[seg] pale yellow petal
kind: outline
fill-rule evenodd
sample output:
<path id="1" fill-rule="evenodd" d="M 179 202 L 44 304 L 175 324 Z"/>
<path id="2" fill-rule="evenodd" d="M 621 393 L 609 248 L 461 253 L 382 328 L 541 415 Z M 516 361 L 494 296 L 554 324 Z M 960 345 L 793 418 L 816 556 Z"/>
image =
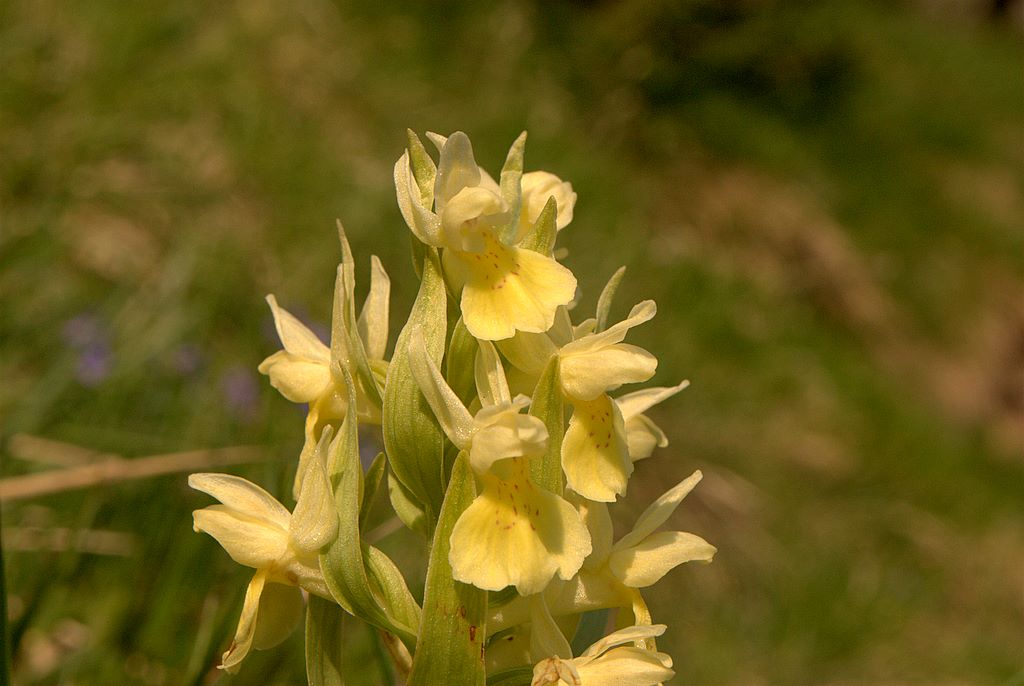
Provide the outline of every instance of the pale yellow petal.
<path id="1" fill-rule="evenodd" d="M 629 330 L 652 319 L 655 315 L 657 310 L 655 302 L 650 299 L 639 303 L 633 307 L 628 318 L 616 324 L 603 331 L 594 333 L 566 344 L 562 349 L 563 355 L 570 355 L 595 350 L 622 342 Z"/>
<path id="2" fill-rule="evenodd" d="M 481 179 L 480 170 L 474 158 L 472 145 L 467 135 L 460 131 L 456 131 L 445 140 L 441 148 L 435 184 L 435 205 L 439 213 L 443 211 L 447 202 L 464 188 L 478 186 Z"/>
<path id="3" fill-rule="evenodd" d="M 661 636 L 667 628 L 663 623 L 653 625 L 639 625 L 627 627 L 614 632 L 600 639 L 586 649 L 579 657 L 596 657 L 612 648 L 629 643 L 633 643 L 654 637 Z"/>
<path id="4" fill-rule="evenodd" d="M 641 414 L 625 419 L 625 426 L 629 456 L 633 462 L 649 457 L 656 447 L 667 447 L 668 439 L 662 430 L 646 415 Z"/>
<path id="5" fill-rule="evenodd" d="M 633 466 L 627 452 L 624 423 L 618 409 L 607 395 L 601 395 L 591 401 L 574 401 L 572 416 L 562 444 L 562 464 L 568 487 L 592 501 L 613 502 L 617 495 L 624 495 Z"/>
<path id="6" fill-rule="evenodd" d="M 554 620 L 542 594 L 529 596 L 531 628 L 530 651 L 534 662 L 550 657 L 557 657 L 567 660 L 572 659 L 572 652 L 568 641 Z"/>
<path id="7" fill-rule="evenodd" d="M 374 254 L 371 258 L 371 282 L 370 289 L 362 308 L 358 321 L 358 328 L 360 336 L 364 343 L 367 355 L 370 359 L 381 360 L 385 358 L 389 329 L 390 280 L 379 259 Z"/>
<path id="8" fill-rule="evenodd" d="M 492 406 L 511 401 L 511 396 L 505 371 L 493 342 L 484 340 L 479 342 L 478 350 L 475 360 L 475 383 L 481 402 L 484 406 Z"/>
<path id="9" fill-rule="evenodd" d="M 516 472 L 511 479 L 500 479 L 490 474 L 482 476 L 483 491 L 461 515 L 452 532 L 450 558 L 455 579 L 488 590 L 498 590 L 513 584 L 522 596 L 541 592 L 554 575 L 568 580 L 577 572 L 590 551 L 589 535 L 577 512 L 563 499 L 530 483 L 527 475 L 529 466 L 519 457 L 508 461 Z"/>
<path id="10" fill-rule="evenodd" d="M 196 473 L 188 476 L 188 485 L 192 488 L 212 496 L 229 508 L 251 518 L 264 520 L 286 530 L 290 515 L 287 509 L 263 488 L 245 479 L 234 475 L 211 473 Z"/>
<path id="11" fill-rule="evenodd" d="M 490 239 L 485 253 L 457 253 L 463 265 L 465 281 L 461 301 L 461 309 L 466 326 L 476 338 L 490 340 L 500 340 L 512 337 L 516 331 L 540 333 L 549 329 L 554 322 L 557 307 L 571 301 L 575 294 L 576 280 L 572 272 L 553 259 L 532 251 L 505 246 Z"/>
<path id="12" fill-rule="evenodd" d="M 574 208 L 578 195 L 573 191 L 571 183 L 563 181 L 553 174 L 542 171 L 524 173 L 521 180 L 522 196 L 522 205 L 521 224 L 525 225 L 527 231 L 538 218 L 549 198 L 554 196 L 557 206 L 556 226 L 559 231 L 572 222 Z"/>
<path id="13" fill-rule="evenodd" d="M 673 396 L 689 386 L 689 381 L 685 380 L 678 385 L 671 387 L 660 387 L 648 388 L 622 395 L 615 399 L 625 419 L 628 420 L 645 412 L 654 406 Z"/>
<path id="14" fill-rule="evenodd" d="M 649 352 L 636 346 L 621 343 L 571 354 L 561 353 L 560 369 L 563 390 L 568 397 L 589 400 L 601 394 L 615 389 L 624 384 L 642 382 L 652 378 L 657 368 L 657 359 Z"/>
<path id="15" fill-rule="evenodd" d="M 482 187 L 465 187 L 449 200 L 441 214 L 442 241 L 447 248 L 475 253 L 487 252 L 487 233 L 496 231 L 508 221 L 508 207 L 500 196 Z"/>
<path id="16" fill-rule="evenodd" d="M 536 455 L 543 452 L 547 447 L 548 435 L 546 426 L 539 418 L 509 409 L 489 418 L 487 424 L 480 427 L 473 436 L 470 451 L 470 463 L 477 473 L 486 473 L 496 461 L 512 457 Z"/>
<path id="17" fill-rule="evenodd" d="M 269 649 L 281 643 L 294 631 L 303 615 L 304 604 L 301 592 L 298 587 L 268 582 L 264 587 L 259 605 L 252 642 L 252 647 L 258 650 Z"/>
<path id="18" fill-rule="evenodd" d="M 609 570 L 626 585 L 635 588 L 644 588 L 658 582 L 668 571 L 681 564 L 691 561 L 699 561 L 710 562 L 716 551 L 715 547 L 696 535 L 684 532 L 669 531 L 652 534 L 635 546 L 614 550 L 609 559 Z"/>
<path id="19" fill-rule="evenodd" d="M 671 667 L 671 659 L 666 654 L 649 651 L 641 648 L 625 646 L 610 650 L 598 658 L 581 665 L 575 659 L 582 686 L 655 686 L 672 678 L 675 674 Z"/>
<path id="20" fill-rule="evenodd" d="M 515 368 L 530 375 L 539 375 L 543 370 L 552 356 L 558 353 L 558 349 L 546 333 L 528 333 L 519 331 L 513 337 L 498 341 L 497 345 L 502 353 Z"/>
<path id="21" fill-rule="evenodd" d="M 207 533 L 217 540 L 234 561 L 245 566 L 256 568 L 264 566 L 281 557 L 287 549 L 288 543 L 287 530 L 262 520 L 247 517 L 223 505 L 214 505 L 193 512 L 194 531 Z"/>
<path id="22" fill-rule="evenodd" d="M 633 530 L 624 536 L 614 545 L 615 551 L 635 546 L 652 533 L 668 519 L 688 493 L 697 485 L 702 478 L 702 473 L 698 470 L 661 496 L 646 509 L 637 520 Z"/>
<path id="23" fill-rule="evenodd" d="M 592 544 L 592 552 L 583 565 L 585 569 L 597 569 L 605 564 L 611 552 L 613 543 L 613 527 L 607 504 L 587 499 L 577 495 L 573 501 L 590 533 Z"/>
<path id="24" fill-rule="evenodd" d="M 286 310 L 278 305 L 275 297 L 271 294 L 265 297 L 272 311 L 275 325 L 280 339 L 285 350 L 300 358 L 327 363 L 330 358 L 329 349 L 312 331 Z"/>
<path id="25" fill-rule="evenodd" d="M 266 574 L 265 570 L 259 570 L 253 577 L 247 588 L 241 613 L 234 638 L 228 650 L 223 654 L 220 668 L 230 673 L 237 673 L 240 665 L 252 647 L 255 632 L 260 600 L 266 581 Z"/>
<path id="26" fill-rule="evenodd" d="M 332 381 L 328 364 L 324 362 L 314 361 L 299 357 L 286 351 L 278 351 L 263 361 L 258 368 L 259 372 L 268 376 L 271 384 L 275 388 L 288 400 L 298 403 L 311 403 L 327 391 Z"/>

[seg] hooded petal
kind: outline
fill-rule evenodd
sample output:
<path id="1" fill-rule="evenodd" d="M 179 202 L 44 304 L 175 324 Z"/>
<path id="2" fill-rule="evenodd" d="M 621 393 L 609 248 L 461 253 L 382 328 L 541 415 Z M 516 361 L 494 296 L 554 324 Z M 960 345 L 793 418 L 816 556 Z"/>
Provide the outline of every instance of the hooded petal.
<path id="1" fill-rule="evenodd" d="M 442 213 L 447 202 L 464 188 L 478 186 L 481 179 L 480 170 L 474 158 L 471 142 L 465 133 L 457 131 L 446 139 L 440 149 L 440 155 L 435 184 L 435 204 L 438 212 Z"/>
<path id="2" fill-rule="evenodd" d="M 523 174 L 521 181 L 522 195 L 522 210 L 520 218 L 520 232 L 523 236 L 536 221 L 550 197 L 554 197 L 557 205 L 556 227 L 560 231 L 572 221 L 577 195 L 573 190 L 571 184 L 548 172 L 537 171 Z"/>
<path id="3" fill-rule="evenodd" d="M 540 333 L 549 329 L 554 322 L 557 307 L 571 301 L 575 294 L 576 280 L 572 272 L 553 259 L 532 251 L 505 246 L 488 236 L 486 251 L 481 253 L 455 253 L 464 285 L 461 300 L 461 309 L 466 326 L 476 338 L 488 340 L 500 340 L 512 337 L 516 331 Z"/>
<path id="4" fill-rule="evenodd" d="M 511 457 L 528 456 L 541 453 L 547 448 L 548 432 L 544 423 L 537 417 L 521 413 L 511 408 L 487 419 L 488 423 L 478 429 L 473 436 L 470 451 L 470 462 L 474 470 L 481 474 L 489 471 L 494 462 Z"/>
<path id="5" fill-rule="evenodd" d="M 457 521 L 451 535 L 450 561 L 455 579 L 488 590 L 499 590 L 513 584 L 522 596 L 542 592 L 555 574 L 568 580 L 577 572 L 590 551 L 589 535 L 579 516 L 569 503 L 552 493 L 536 487 L 529 481 L 527 464 L 522 458 L 512 458 L 510 479 L 500 479 L 491 472 L 482 476 L 483 490 Z"/>
<path id="6" fill-rule="evenodd" d="M 328 390 L 332 380 L 328 363 L 303 358 L 282 350 L 265 359 L 258 367 L 259 372 L 269 377 L 271 385 L 290 401 L 298 403 L 312 403 Z"/>
<path id="7" fill-rule="evenodd" d="M 636 546 L 665 522 L 678 506 L 682 500 L 696 485 L 702 478 L 702 473 L 699 469 L 660 497 L 645 510 L 638 519 L 632 531 L 621 538 L 614 546 L 614 550 L 620 550 Z"/>
<path id="8" fill-rule="evenodd" d="M 600 395 L 593 401 L 574 401 L 572 416 L 562 444 L 562 465 L 568 485 L 574 491 L 591 500 L 606 502 L 613 502 L 617 495 L 624 495 L 633 467 L 627 451 L 624 422 L 617 407 L 607 395 Z"/>
<path id="9" fill-rule="evenodd" d="M 487 239 L 486 234 L 495 232 L 508 222 L 508 206 L 500 196 L 487 189 L 478 186 L 464 188 L 448 201 L 441 215 L 442 240 L 446 248 L 475 253 L 485 252 L 487 248 Z"/>
<path id="10" fill-rule="evenodd" d="M 669 531 L 652 534 L 635 546 L 614 551 L 609 559 L 609 570 L 626 585 L 635 588 L 643 588 L 655 584 L 670 570 L 683 563 L 696 560 L 709 562 L 713 557 L 717 549 L 698 536 L 684 532 Z"/>

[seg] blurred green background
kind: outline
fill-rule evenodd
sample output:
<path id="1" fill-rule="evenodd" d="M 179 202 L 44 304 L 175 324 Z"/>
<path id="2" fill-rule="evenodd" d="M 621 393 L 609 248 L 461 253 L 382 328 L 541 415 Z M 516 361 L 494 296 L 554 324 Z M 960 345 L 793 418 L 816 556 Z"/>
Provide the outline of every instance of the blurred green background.
<path id="1" fill-rule="evenodd" d="M 713 565 L 678 568 L 648 596 L 655 618 L 671 626 L 661 646 L 675 657 L 678 685 L 1024 685 L 1024 48 L 1021 3 L 939 0 L 911 2 L 709 1 L 424 3 L 413 5 L 325 0 L 149 3 L 17 0 L 0 4 L 0 452 L 3 478 L 64 470 L 115 455 L 132 457 L 243 445 L 253 459 L 229 469 L 285 494 L 303 417 L 254 371 L 277 346 L 263 296 L 269 292 L 310 322 L 327 325 L 337 248 L 333 219 L 344 220 L 363 271 L 372 252 L 381 256 L 394 281 L 392 331 L 401 324 L 415 291 L 407 234 L 394 200 L 390 169 L 404 147 L 404 129 L 469 132 L 481 164 L 496 172 L 513 137 L 528 128 L 527 168 L 549 170 L 572 182 L 579 196 L 574 223 L 560 235 L 589 313 L 605 280 L 621 263 L 629 267 L 615 313 L 648 296 L 659 302 L 659 316 L 631 337 L 660 356 L 658 385 L 690 378 L 692 387 L 653 412 L 672 444 L 641 465 L 615 517 L 624 526 L 668 486 L 699 467 L 707 476 L 669 524 L 702 535 L 720 548 Z M 231 638 L 247 576 L 210 538 L 192 533 L 190 511 L 210 503 L 178 474 L 4 501 L 2 515 L 16 684 L 303 684 L 301 631 L 278 650 L 252 655 L 235 679 L 211 669 Z M 347 659 L 353 684 L 382 684 L 370 637 L 353 624 Z M 383 544 L 412 570 L 423 545 L 399 532 Z"/>

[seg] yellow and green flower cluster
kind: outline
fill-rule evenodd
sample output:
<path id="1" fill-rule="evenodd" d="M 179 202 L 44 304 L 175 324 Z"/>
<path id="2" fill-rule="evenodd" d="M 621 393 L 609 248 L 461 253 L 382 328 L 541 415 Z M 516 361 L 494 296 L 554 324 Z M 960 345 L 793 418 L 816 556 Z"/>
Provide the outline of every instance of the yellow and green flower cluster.
<path id="1" fill-rule="evenodd" d="M 685 388 L 686 384 L 618 393 L 621 387 L 650 380 L 657 368 L 655 355 L 625 341 L 629 331 L 656 316 L 654 301 L 639 302 L 621 322 L 610 321 L 611 300 L 624 272 L 616 272 L 600 297 L 595 317 L 575 318 L 576 277 L 556 257 L 557 234 L 572 222 L 576 196 L 570 184 L 547 172 L 523 172 L 525 133 L 513 143 L 497 180 L 477 165 L 469 138 L 459 131 L 448 137 L 427 134 L 438 152 L 436 164 L 415 133 L 393 169 L 398 205 L 413 236 L 413 257 L 420 283 L 417 299 L 388 357 L 390 280 L 376 256 L 372 258 L 369 292 L 357 316 L 355 297 L 355 262 L 343 231 L 329 346 L 268 295 L 282 347 L 258 367 L 288 400 L 308 405 L 304 447 L 297 464 L 291 512 L 254 483 L 228 475 L 195 474 L 189 483 L 222 503 L 195 511 L 194 527 L 215 537 L 234 560 L 256 570 L 248 588 L 237 632 L 221 666 L 234 672 L 251 649 L 269 648 L 284 639 L 300 621 L 307 599 L 307 664 L 312 684 L 342 683 L 329 652 L 336 648 L 340 612 L 368 621 L 391 640 L 392 653 L 412 684 L 531 684 L 654 686 L 673 676 L 671 659 L 654 645 L 666 626 L 654 624 L 640 591 L 685 561 L 710 561 L 716 549 L 693 533 L 658 530 L 702 477 L 698 471 L 649 505 L 628 534 L 614 541 L 609 506 L 625 495 L 634 463 L 667 444 L 666 435 L 643 413 Z M 424 597 L 413 597 L 402 573 L 385 554 L 362 539 L 367 511 L 377 492 L 387 493 L 398 519 L 430 541 Z M 360 430 L 378 432 L 385 451 L 365 470 L 358 457 Z M 607 610 L 617 610 L 615 631 L 604 636 Z"/>

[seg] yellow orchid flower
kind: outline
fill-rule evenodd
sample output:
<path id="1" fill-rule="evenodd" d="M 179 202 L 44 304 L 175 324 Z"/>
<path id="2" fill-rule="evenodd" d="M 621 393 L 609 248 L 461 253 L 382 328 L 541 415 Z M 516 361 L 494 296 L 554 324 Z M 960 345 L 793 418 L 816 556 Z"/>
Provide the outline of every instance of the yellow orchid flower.
<path id="1" fill-rule="evenodd" d="M 469 138 L 461 131 L 447 137 L 431 136 L 441 152 L 433 190 L 433 209 L 424 204 L 424 197 L 411 168 L 409 152 L 405 152 L 395 165 L 395 185 L 400 209 L 408 225 L 421 242 L 444 250 L 442 256 L 447 276 L 461 291 L 461 308 L 463 319 L 470 333 L 478 339 L 495 340 L 510 338 L 516 331 L 543 332 L 552 326 L 556 308 L 571 301 L 575 294 L 576 280 L 571 271 L 550 257 L 518 246 L 532 225 L 522 221 L 522 161 L 525 133 L 516 140 L 509 152 L 499 185 L 476 164 Z M 544 178 L 532 177 L 530 199 L 544 195 Z M 566 224 L 571 217 L 571 206 L 558 217 Z M 560 186 L 543 198 L 567 194 Z"/>
<path id="2" fill-rule="evenodd" d="M 473 417 L 450 387 L 428 353 L 421 335 L 413 334 L 410 343 L 410 367 L 423 394 L 447 436 L 457 448 L 466 452 L 480 483 L 481 491 L 460 517 L 452 530 L 449 560 L 454 578 L 482 589 L 498 591 L 512 584 L 522 596 L 541 592 L 556 574 L 563 579 L 572 579 L 591 550 L 588 533 L 576 510 L 564 499 L 533 484 L 529 474 L 529 458 L 545 451 L 548 438 L 546 426 L 537 418 L 520 412 L 530 401 L 525 396 L 510 397 L 504 372 L 495 348 L 487 341 L 481 341 L 476 368 L 477 386 L 483 406 Z"/>
<path id="3" fill-rule="evenodd" d="M 522 210 L 520 216 L 520 233 L 524 235 L 530 230 L 540 215 L 549 198 L 554 198 L 556 202 L 556 228 L 559 232 L 572 221 L 574 208 L 578 195 L 573 191 L 571 183 L 563 181 L 555 175 L 544 171 L 524 173 L 521 180 L 522 202 Z"/>
<path id="4" fill-rule="evenodd" d="M 717 549 L 695 534 L 675 531 L 660 532 L 656 531 L 671 515 L 685 497 L 703 477 L 699 470 L 656 499 L 640 516 L 631 531 L 613 543 L 612 524 L 607 504 L 577 498 L 577 506 L 591 536 L 592 550 L 576 577 L 567 582 L 554 582 L 543 595 L 552 614 L 558 616 L 611 607 L 631 606 L 637 623 L 649 622 L 650 616 L 639 590 L 654 584 L 676 566 L 691 561 L 710 562 Z M 495 632 L 530 620 L 530 606 L 523 602 L 514 601 L 494 612 L 488 623 L 488 631 Z"/>
<path id="5" fill-rule="evenodd" d="M 616 397 L 614 401 L 623 418 L 629 457 L 633 462 L 649 457 L 656 447 L 666 447 L 668 443 L 667 435 L 643 412 L 673 396 L 689 386 L 689 381 L 684 380 L 674 387 L 657 387 L 644 389 Z"/>
<path id="6" fill-rule="evenodd" d="M 340 366 L 346 366 L 355 380 L 358 416 L 361 422 L 379 424 L 381 420 L 380 394 L 371 392 L 363 376 L 359 375 L 353 358 L 357 356 L 364 358 L 378 385 L 382 386 L 387 366 L 385 358 L 388 335 L 390 280 L 376 255 L 371 257 L 371 286 L 358 320 L 354 319 L 353 270 L 348 244 L 342 230 L 341 239 L 346 259 L 338 268 L 336 283 L 331 348 L 324 344 L 311 330 L 278 304 L 274 295 L 268 295 L 267 299 L 283 349 L 266 358 L 258 367 L 259 372 L 268 376 L 272 385 L 292 402 L 309 404 L 306 433 L 315 440 L 325 425 L 339 425 L 345 414 L 348 395 Z M 360 351 L 351 351 L 352 342 L 362 347 Z"/>
<path id="7" fill-rule="evenodd" d="M 256 570 L 248 586 L 234 640 L 223 656 L 221 668 L 234 674 L 250 650 L 270 648 L 287 638 L 301 619 L 303 604 L 300 588 L 327 599 L 332 599 L 321 572 L 318 559 L 319 550 L 337 535 L 338 523 L 322 454 L 327 444 L 322 440 L 318 449 L 312 451 L 304 466 L 303 485 L 293 514 L 262 488 L 244 479 L 232 475 L 202 473 L 190 475 L 188 482 L 191 487 L 214 497 L 222 503 L 194 511 L 194 530 L 207 533 L 216 539 L 235 561 Z M 329 443 L 331 433 L 329 429 L 324 435 Z"/>
<path id="8" fill-rule="evenodd" d="M 635 625 L 615 632 L 590 645 L 579 657 L 568 659 L 556 656 L 549 657 L 537 663 L 534 669 L 531 686 L 546 686 L 552 684 L 559 686 L 654 686 L 674 676 L 671 657 L 664 653 L 649 650 L 636 644 L 664 633 L 666 625 Z"/>

